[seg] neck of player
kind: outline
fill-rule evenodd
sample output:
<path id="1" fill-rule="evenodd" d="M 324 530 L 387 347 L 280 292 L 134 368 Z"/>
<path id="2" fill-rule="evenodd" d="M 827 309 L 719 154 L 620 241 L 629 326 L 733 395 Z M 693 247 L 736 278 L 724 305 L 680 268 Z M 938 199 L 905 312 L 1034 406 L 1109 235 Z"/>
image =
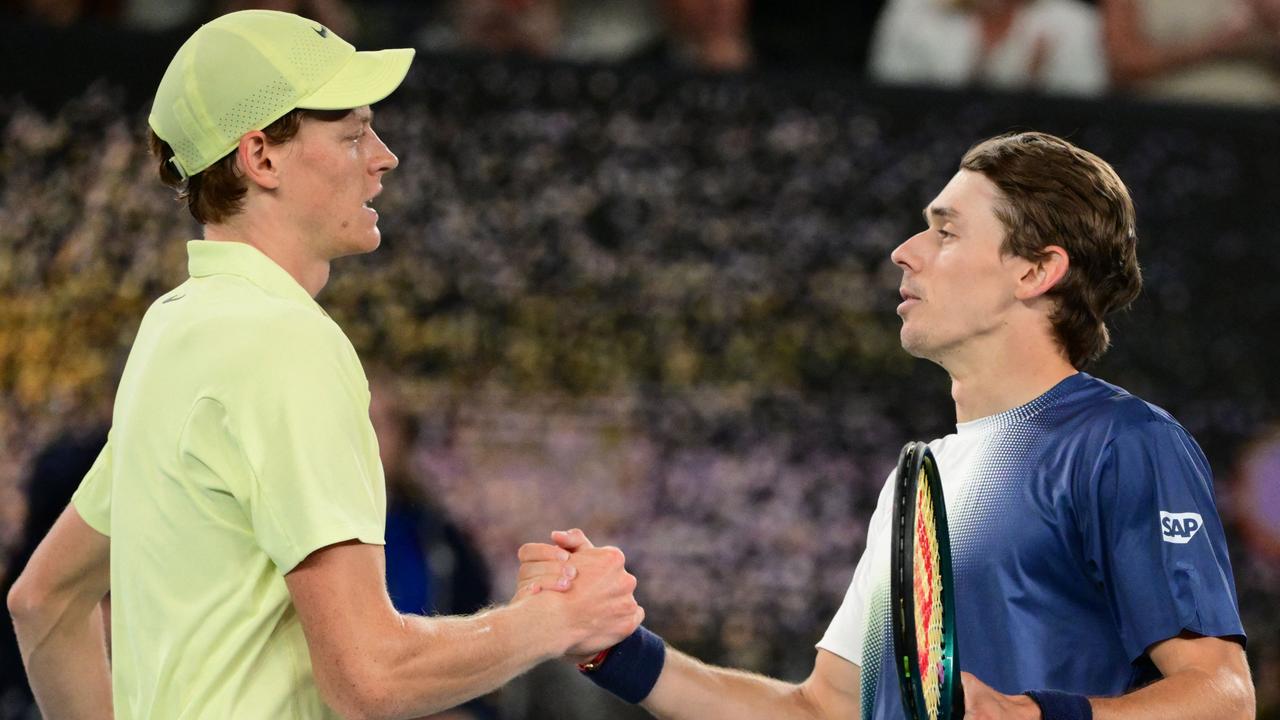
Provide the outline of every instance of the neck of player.
<path id="1" fill-rule="evenodd" d="M 1077 371 L 1066 358 L 1051 335 L 1038 333 L 1034 335 L 1007 333 L 1000 336 L 984 338 L 983 347 L 969 348 L 970 352 L 958 353 L 941 363 L 952 379 L 952 397 L 955 404 L 957 422 L 966 422 L 998 414 L 1031 402 Z"/>
<path id="2" fill-rule="evenodd" d="M 247 212 L 238 214 L 226 223 L 209 224 L 204 227 L 204 238 L 209 241 L 227 241 L 244 243 L 256 248 L 287 272 L 314 298 L 328 281 L 330 270 L 330 259 L 315 252 L 302 232 L 284 223 L 270 222 L 271 215 Z"/>

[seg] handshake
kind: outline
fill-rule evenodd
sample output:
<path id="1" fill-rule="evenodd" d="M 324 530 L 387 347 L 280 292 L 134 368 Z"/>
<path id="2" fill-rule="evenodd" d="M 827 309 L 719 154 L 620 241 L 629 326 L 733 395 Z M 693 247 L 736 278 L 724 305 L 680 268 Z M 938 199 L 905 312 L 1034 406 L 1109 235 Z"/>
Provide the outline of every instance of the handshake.
<path id="1" fill-rule="evenodd" d="M 552 532 L 553 544 L 527 543 L 518 550 L 518 558 L 521 563 L 512 605 L 527 603 L 539 605 L 538 614 L 546 624 L 543 629 L 554 633 L 559 639 L 557 649 L 561 655 L 576 662 L 584 662 L 633 635 L 646 615 L 633 596 L 638 581 L 625 569 L 625 555 L 617 547 L 595 547 L 580 529 Z"/>

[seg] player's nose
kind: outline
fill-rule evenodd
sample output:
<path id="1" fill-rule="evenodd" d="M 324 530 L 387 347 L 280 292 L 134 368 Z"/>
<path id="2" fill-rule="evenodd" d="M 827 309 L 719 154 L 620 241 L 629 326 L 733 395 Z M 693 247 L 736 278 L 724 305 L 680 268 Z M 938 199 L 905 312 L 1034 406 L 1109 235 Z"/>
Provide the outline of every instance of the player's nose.
<path id="1" fill-rule="evenodd" d="M 905 271 L 909 270 L 915 272 L 920 270 L 920 255 L 918 251 L 918 241 L 926 232 L 920 232 L 904 241 L 892 251 L 890 257 L 893 262 Z"/>

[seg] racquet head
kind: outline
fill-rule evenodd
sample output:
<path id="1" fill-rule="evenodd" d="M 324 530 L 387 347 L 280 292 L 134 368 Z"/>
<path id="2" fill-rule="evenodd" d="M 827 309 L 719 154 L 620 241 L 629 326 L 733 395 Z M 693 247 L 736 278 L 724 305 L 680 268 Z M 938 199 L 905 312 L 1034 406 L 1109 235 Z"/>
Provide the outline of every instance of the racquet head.
<path id="1" fill-rule="evenodd" d="M 895 477 L 891 574 L 892 616 L 895 662 L 906 716 L 914 720 L 960 720 L 964 706 L 957 659 L 955 610 L 948 527 L 940 477 L 935 459 L 926 443 L 912 442 L 903 447 Z"/>

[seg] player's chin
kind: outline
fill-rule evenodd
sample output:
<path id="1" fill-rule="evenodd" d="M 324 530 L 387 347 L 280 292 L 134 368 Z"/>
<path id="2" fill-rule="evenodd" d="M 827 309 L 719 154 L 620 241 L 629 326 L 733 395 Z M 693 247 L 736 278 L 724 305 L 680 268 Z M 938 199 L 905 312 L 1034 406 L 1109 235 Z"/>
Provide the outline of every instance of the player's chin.
<path id="1" fill-rule="evenodd" d="M 914 357 L 921 358 L 929 357 L 927 340 L 922 333 L 910 327 L 905 321 L 900 331 L 900 342 L 902 347 L 906 352 Z"/>
<path id="2" fill-rule="evenodd" d="M 360 248 L 357 252 L 370 252 L 377 249 L 380 245 L 381 239 L 380 230 L 378 226 L 379 217 L 376 211 L 364 206 L 361 210 L 361 216 L 355 226 L 360 229 L 359 237 L 355 239 Z"/>
<path id="3" fill-rule="evenodd" d="M 364 231 L 357 240 L 359 247 L 358 252 L 365 253 L 374 251 L 381 245 L 381 234 L 375 219 L 373 224 Z"/>
<path id="4" fill-rule="evenodd" d="M 375 251 L 380 245 L 382 239 L 376 225 L 372 230 L 355 236 L 349 236 L 342 242 L 339 252 L 334 257 L 342 257 L 365 254 Z"/>

